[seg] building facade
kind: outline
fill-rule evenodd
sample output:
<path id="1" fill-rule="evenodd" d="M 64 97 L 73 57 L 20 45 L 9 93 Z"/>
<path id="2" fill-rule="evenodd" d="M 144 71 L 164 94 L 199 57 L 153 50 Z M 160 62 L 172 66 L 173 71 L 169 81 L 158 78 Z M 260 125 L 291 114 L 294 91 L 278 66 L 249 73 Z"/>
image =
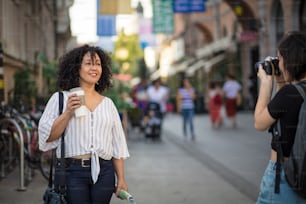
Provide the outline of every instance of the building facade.
<path id="1" fill-rule="evenodd" d="M 302 0 L 256 0 L 252 1 L 246 0 L 206 0 L 206 11 L 199 13 L 175 13 L 175 31 L 171 41 L 184 40 L 185 54 L 184 60 L 180 60 L 172 64 L 170 73 L 179 73 L 193 77 L 195 81 L 198 81 L 197 86 L 199 92 L 205 92 L 205 88 L 210 80 L 216 80 L 220 81 L 224 80 L 226 72 L 230 72 L 236 76 L 243 86 L 244 105 L 249 107 L 252 95 L 249 88 L 250 82 L 257 83 L 257 77 L 254 68 L 254 64 L 258 61 L 264 60 L 265 56 L 276 56 L 277 43 L 285 33 L 292 31 L 306 31 L 306 3 Z"/>
<path id="2" fill-rule="evenodd" d="M 20 0 L 0 0 L 0 40 L 2 52 L 2 58 L 3 62 L 0 68 L 0 100 L 3 102 L 9 102 L 14 92 L 14 74 L 19 71 L 29 67 L 34 70 L 33 75 L 38 91 L 37 95 L 41 96 L 45 94 L 46 84 L 43 77 L 42 66 L 39 59 L 43 57 L 48 61 L 56 60 L 66 49 L 68 43 L 71 38 L 69 11 L 70 6 L 73 4 L 73 0 L 30 0 L 26 1 Z"/>

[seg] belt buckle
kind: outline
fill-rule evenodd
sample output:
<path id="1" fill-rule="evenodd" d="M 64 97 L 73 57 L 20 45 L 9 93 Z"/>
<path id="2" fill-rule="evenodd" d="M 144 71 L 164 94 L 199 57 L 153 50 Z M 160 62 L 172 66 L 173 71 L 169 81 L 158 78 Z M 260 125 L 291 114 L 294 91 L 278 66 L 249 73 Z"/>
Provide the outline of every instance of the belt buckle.
<path id="1" fill-rule="evenodd" d="M 82 159 L 81 162 L 81 166 L 84 167 L 90 167 L 90 165 L 89 164 L 85 164 L 85 161 L 89 161 L 89 159 Z"/>

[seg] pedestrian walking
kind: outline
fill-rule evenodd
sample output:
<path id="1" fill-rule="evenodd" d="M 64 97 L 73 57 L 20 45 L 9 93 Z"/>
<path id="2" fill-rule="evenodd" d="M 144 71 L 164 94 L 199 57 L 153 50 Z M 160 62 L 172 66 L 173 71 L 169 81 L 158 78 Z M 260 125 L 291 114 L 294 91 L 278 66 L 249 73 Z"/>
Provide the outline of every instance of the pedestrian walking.
<path id="1" fill-rule="evenodd" d="M 300 109 L 303 99 L 294 85 L 295 84 L 306 84 L 306 35 L 299 33 L 293 33 L 285 36 L 280 42 L 277 53 L 279 63 L 274 66 L 270 65 L 273 68 L 272 75 L 266 73 L 265 68 L 260 64 L 257 75 L 260 80 L 260 84 L 259 95 L 255 109 L 254 118 L 254 123 L 256 130 L 265 131 L 276 122 L 280 120 L 280 129 L 281 135 L 279 143 L 273 135 L 271 141 L 271 151 L 270 160 L 263 176 L 258 197 L 257 204 L 276 203 L 283 204 L 294 203 L 299 204 L 306 203 L 306 200 L 298 196 L 289 185 L 286 179 L 282 161 L 278 164 L 277 159 L 278 143 L 285 157 L 284 161 L 288 160 L 293 144 L 297 127 Z M 271 100 L 273 87 L 276 80 L 276 93 Z M 279 77 L 274 74 L 277 70 L 281 71 Z M 277 189 L 279 186 L 279 193 Z M 279 169 L 279 175 L 277 171 Z M 277 176 L 279 179 L 277 182 Z"/>
<path id="2" fill-rule="evenodd" d="M 237 127 L 237 120 L 236 116 L 237 112 L 237 101 L 240 93 L 239 93 L 241 89 L 241 86 L 232 74 L 228 73 L 226 79 L 226 81 L 223 86 L 223 90 L 225 99 L 225 108 L 227 117 L 230 118 L 230 119 L 232 123 L 232 127 L 235 128 Z"/>
<path id="3" fill-rule="evenodd" d="M 57 111 L 59 108 L 58 92 L 54 93 L 49 100 L 42 116 L 39 122 L 39 143 L 41 151 L 46 151 L 57 147 L 56 154 L 59 159 L 61 154 L 60 144 L 62 132 L 64 133 L 65 147 L 65 164 L 67 200 L 69 204 L 99 203 L 109 204 L 114 191 L 118 197 L 120 189 L 128 190 L 124 173 L 124 159 L 129 156 L 126 140 L 118 112 L 112 100 L 102 94 L 104 90 L 111 86 L 111 62 L 110 58 L 105 51 L 98 47 L 85 45 L 74 49 L 62 56 L 59 61 L 58 82 L 58 87 L 62 91 L 64 96 L 63 113 L 59 116 Z M 76 87 L 80 87 L 84 91 L 85 107 L 85 116 L 77 117 L 73 114 L 82 104 L 82 99 L 75 94 L 71 94 L 69 90 Z M 54 182 L 55 186 L 59 185 L 60 163 L 58 159 L 55 166 L 55 178 Z"/>
<path id="4" fill-rule="evenodd" d="M 195 94 L 195 90 L 190 83 L 190 81 L 186 78 L 182 80 L 182 82 L 181 86 L 178 90 L 177 93 L 177 97 L 180 102 L 179 101 L 180 107 L 180 111 L 182 115 L 183 123 L 183 130 L 184 138 L 187 139 L 188 137 L 187 131 L 187 127 L 189 124 L 191 140 L 192 139 L 193 141 L 195 139 L 194 126 L 193 120 L 194 116 L 194 100 L 196 96 Z"/>
<path id="5" fill-rule="evenodd" d="M 209 86 L 207 96 L 207 100 L 208 108 L 211 124 L 212 129 L 219 128 L 222 126 L 222 118 L 221 111 L 223 104 L 223 102 L 222 89 L 219 83 L 214 81 L 209 82 Z"/>

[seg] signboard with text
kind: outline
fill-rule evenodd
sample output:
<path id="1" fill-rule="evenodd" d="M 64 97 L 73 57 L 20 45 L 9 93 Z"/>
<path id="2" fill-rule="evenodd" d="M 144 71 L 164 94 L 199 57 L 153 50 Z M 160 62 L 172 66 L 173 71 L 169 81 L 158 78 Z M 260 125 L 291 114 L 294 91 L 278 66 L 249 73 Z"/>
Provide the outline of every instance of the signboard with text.
<path id="1" fill-rule="evenodd" d="M 101 37 L 102 36 L 108 36 L 108 37 L 116 35 L 116 16 L 114 15 L 109 15 L 101 14 L 101 0 L 97 0 L 97 35 Z"/>
<path id="2" fill-rule="evenodd" d="M 153 6 L 153 32 L 155 33 L 159 33 L 170 34 L 174 32 L 174 21 L 173 4 L 173 0 L 154 0 L 153 2 L 152 0 Z"/>
<path id="3" fill-rule="evenodd" d="M 254 31 L 245 31 L 241 32 L 241 33 L 238 40 L 241 42 L 246 42 L 257 41 L 258 39 L 258 33 Z"/>
<path id="4" fill-rule="evenodd" d="M 173 11 L 176 13 L 183 13 L 200 12 L 204 12 L 206 9 L 205 4 L 205 0 L 173 0 Z"/>
<path id="5" fill-rule="evenodd" d="M 97 6 L 98 4 L 99 14 L 102 15 L 109 15 L 126 14 L 131 14 L 133 10 L 132 11 L 131 4 L 131 0 L 96 0 L 98 1 Z"/>
<path id="6" fill-rule="evenodd" d="M 97 35 L 100 36 L 112 36 L 116 35 L 116 16 L 112 15 L 98 15 L 97 20 Z"/>

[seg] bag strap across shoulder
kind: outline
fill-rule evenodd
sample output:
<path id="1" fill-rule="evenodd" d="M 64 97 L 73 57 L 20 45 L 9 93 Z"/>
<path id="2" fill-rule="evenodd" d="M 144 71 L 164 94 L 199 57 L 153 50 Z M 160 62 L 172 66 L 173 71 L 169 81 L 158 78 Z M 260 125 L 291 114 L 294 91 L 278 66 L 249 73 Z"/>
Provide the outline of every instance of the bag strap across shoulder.
<path id="1" fill-rule="evenodd" d="M 65 161 L 64 157 L 65 151 L 64 136 L 64 132 L 61 137 L 61 150 L 60 169 L 60 181 L 59 190 L 61 194 L 64 194 L 66 189 L 65 184 Z M 53 149 L 52 152 L 52 157 L 50 167 L 48 185 L 51 189 L 53 185 L 53 166 L 55 162 L 55 149 Z M 63 110 L 63 101 L 64 99 L 63 94 L 60 90 L 58 93 L 59 97 L 59 115 L 61 115 Z"/>
<path id="2" fill-rule="evenodd" d="M 305 84 L 301 84 L 297 85 L 299 84 L 294 84 L 294 85 L 300 94 L 303 98 L 305 101 L 306 97 L 305 91 L 306 89 L 306 85 Z"/>
<path id="3" fill-rule="evenodd" d="M 64 143 L 65 129 L 61 136 L 61 150 L 60 167 L 60 177 L 59 186 L 59 190 L 61 194 L 64 194 L 66 190 L 65 179 L 65 141 Z M 60 90 L 59 95 L 59 115 L 61 115 L 63 110 L 63 94 Z"/>
<path id="4" fill-rule="evenodd" d="M 280 130 L 280 120 L 277 120 L 271 127 L 269 131 L 271 132 L 273 137 L 276 142 L 275 144 L 276 144 L 277 159 L 276 164 L 276 170 L 275 179 L 274 192 L 278 194 L 280 191 L 280 181 L 281 167 L 281 163 L 283 159 L 283 153 L 281 144 L 280 139 L 281 135 Z"/>

